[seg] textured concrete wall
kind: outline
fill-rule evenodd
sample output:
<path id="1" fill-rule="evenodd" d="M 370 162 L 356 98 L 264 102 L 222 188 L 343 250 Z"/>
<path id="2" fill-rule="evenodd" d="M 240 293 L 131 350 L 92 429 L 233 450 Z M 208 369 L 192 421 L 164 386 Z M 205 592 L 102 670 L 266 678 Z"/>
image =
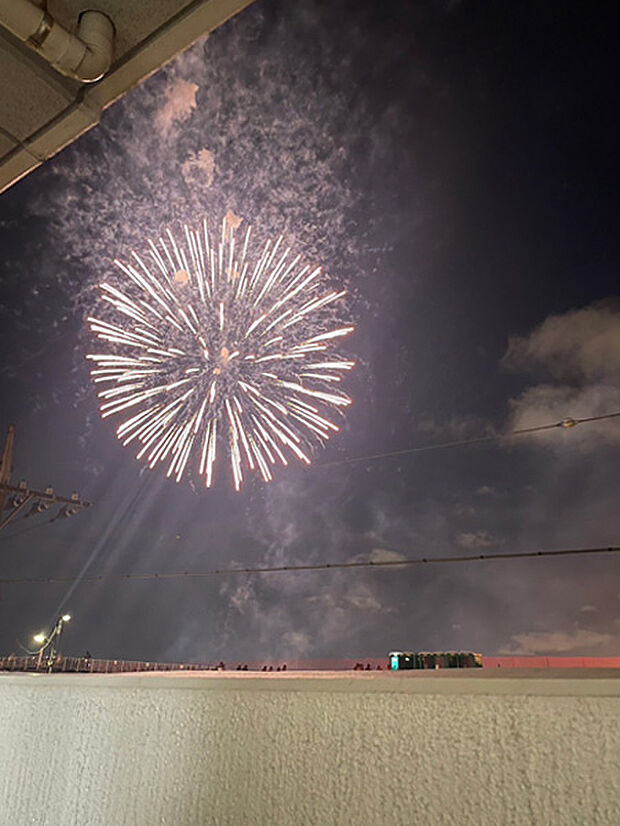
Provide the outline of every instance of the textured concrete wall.
<path id="1" fill-rule="evenodd" d="M 215 674 L 190 676 L 0 675 L 0 825 L 41 824 L 47 826 L 238 825 L 277 826 L 351 824 L 415 824 L 577 826 L 620 823 L 620 680 L 610 671 L 581 676 L 529 675 L 523 678 L 453 674 L 297 676 Z"/>

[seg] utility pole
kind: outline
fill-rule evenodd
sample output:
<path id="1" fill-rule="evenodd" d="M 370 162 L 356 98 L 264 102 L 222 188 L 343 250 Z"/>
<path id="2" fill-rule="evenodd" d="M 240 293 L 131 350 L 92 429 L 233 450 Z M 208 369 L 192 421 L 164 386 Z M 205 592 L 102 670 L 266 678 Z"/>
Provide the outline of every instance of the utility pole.
<path id="1" fill-rule="evenodd" d="M 7 493 L 4 488 L 10 481 L 10 477 L 15 428 L 14 425 L 9 425 L 8 431 L 5 442 L 0 465 L 0 519 L 4 510 Z"/>
<path id="2" fill-rule="evenodd" d="M 15 425 L 9 425 L 0 463 L 0 531 L 16 518 L 27 506 L 32 505 L 27 516 L 43 512 L 53 505 L 60 505 L 59 511 L 51 521 L 74 515 L 86 508 L 90 507 L 91 503 L 80 500 L 77 492 L 73 492 L 70 497 L 59 496 L 54 493 L 52 486 L 48 486 L 43 492 L 28 487 L 27 483 L 23 479 L 17 486 L 11 485 L 12 458 L 15 436 Z M 9 513 L 3 516 L 6 509 Z"/>

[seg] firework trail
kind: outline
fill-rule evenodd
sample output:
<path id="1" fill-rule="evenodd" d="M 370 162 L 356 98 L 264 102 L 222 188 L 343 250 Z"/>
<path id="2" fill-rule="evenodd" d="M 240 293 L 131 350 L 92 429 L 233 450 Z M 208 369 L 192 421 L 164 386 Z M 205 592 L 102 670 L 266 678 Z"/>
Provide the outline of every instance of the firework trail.
<path id="1" fill-rule="evenodd" d="M 218 445 L 227 447 L 235 489 L 239 490 L 247 471 L 258 472 L 264 481 L 271 481 L 273 466 L 293 456 L 309 465 L 309 453 L 340 428 L 331 420 L 352 402 L 338 387 L 343 374 L 355 365 L 333 350 L 336 342 L 354 329 L 338 325 L 335 308 L 346 292 L 327 288 L 320 267 L 312 269 L 278 241 L 267 241 L 259 255 L 252 255 L 250 247 L 251 226 L 235 237 L 240 220 L 227 215 L 217 239 L 210 237 L 206 219 L 198 231 L 185 226 L 183 242 L 177 241 L 169 229 L 155 242 L 149 239 L 145 258 L 132 251 L 129 263 L 114 262 L 120 272 L 118 280 L 100 283 L 102 310 L 99 318 L 89 317 L 90 330 L 106 345 L 106 351 L 86 356 L 93 362 L 92 381 L 106 387 L 98 392 L 102 416 L 124 415 L 116 434 L 125 446 L 136 441 L 140 446 L 137 456 L 153 468 L 160 462 L 168 463 L 167 474 L 180 482 L 191 460 L 208 487 L 212 485 Z"/>

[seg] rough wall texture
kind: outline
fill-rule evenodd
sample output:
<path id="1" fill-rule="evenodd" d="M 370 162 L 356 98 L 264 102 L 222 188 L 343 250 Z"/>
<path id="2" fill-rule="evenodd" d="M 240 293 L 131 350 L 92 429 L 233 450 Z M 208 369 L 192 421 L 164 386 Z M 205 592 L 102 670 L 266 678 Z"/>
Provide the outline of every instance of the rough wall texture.
<path id="1" fill-rule="evenodd" d="M 0 676 L 0 824 L 60 826 L 242 825 L 275 826 L 355 824 L 415 824 L 577 826 L 620 823 L 620 680 L 445 680 L 430 675 L 420 680 L 381 675 L 371 679 L 283 678 L 154 677 L 28 676 Z"/>

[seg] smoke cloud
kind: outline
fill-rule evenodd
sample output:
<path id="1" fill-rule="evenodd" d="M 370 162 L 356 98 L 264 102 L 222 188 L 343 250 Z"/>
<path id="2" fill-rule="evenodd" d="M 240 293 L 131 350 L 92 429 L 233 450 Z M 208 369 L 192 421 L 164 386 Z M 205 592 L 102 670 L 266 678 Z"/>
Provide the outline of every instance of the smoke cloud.
<path id="1" fill-rule="evenodd" d="M 614 637 L 610 634 L 578 628 L 571 632 L 558 631 L 554 632 L 533 632 L 514 635 L 511 639 L 511 645 L 501 648 L 499 654 L 518 656 L 528 656 L 542 654 L 546 655 L 559 654 L 582 654 L 606 647 L 614 641 Z"/>
<path id="2" fill-rule="evenodd" d="M 553 380 L 527 386 L 521 394 L 510 402 L 509 428 L 528 428 L 569 418 L 581 418 L 603 415 L 620 410 L 620 308 L 615 302 L 594 305 L 547 318 L 528 336 L 512 338 L 502 363 L 508 369 L 542 374 Z M 567 434 L 567 440 L 558 439 L 557 434 L 545 433 L 535 434 L 532 438 L 564 450 L 566 441 L 584 450 L 594 443 L 620 444 L 620 428 L 607 420 L 579 427 Z"/>
<path id="3" fill-rule="evenodd" d="M 164 137 L 168 136 L 174 125 L 185 122 L 196 108 L 196 94 L 199 88 L 197 84 L 180 78 L 175 78 L 164 91 L 166 102 L 156 113 L 154 119 L 155 127 Z"/>

